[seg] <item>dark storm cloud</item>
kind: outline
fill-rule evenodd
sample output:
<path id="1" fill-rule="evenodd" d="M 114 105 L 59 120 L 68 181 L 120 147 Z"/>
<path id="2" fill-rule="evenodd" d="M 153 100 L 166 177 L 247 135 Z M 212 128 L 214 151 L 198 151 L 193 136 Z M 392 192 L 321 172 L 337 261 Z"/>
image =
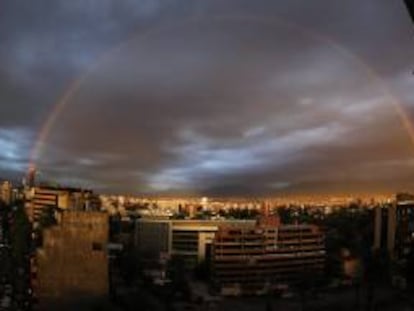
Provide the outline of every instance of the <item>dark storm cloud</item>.
<path id="1" fill-rule="evenodd" d="M 27 132 L 24 128 L 11 127 L 7 128 L 0 128 L 0 174 L 6 177 L 15 177 L 12 173 L 21 172 L 27 165 L 28 159 L 27 152 L 30 147 L 30 142 L 33 138 L 30 132 Z"/>
<path id="2" fill-rule="evenodd" d="M 145 28 L 149 20 L 170 6 L 167 1 L 163 2 L 155 0 L 131 1 L 66 1 L 42 0 L 32 3 L 22 0 L 12 1 L 2 1 L 0 12 L 0 57 L 2 64 L 0 68 L 0 89 L 2 96 L 1 115 L 7 115 L 5 121 L 11 123 L 15 122 L 31 126 L 38 126 L 44 119 L 46 114 L 69 83 L 95 61 L 103 51 L 124 40 L 133 32 Z"/>
<path id="3" fill-rule="evenodd" d="M 412 167 L 410 143 L 386 92 L 365 66 L 371 67 L 409 110 L 413 98 L 412 77 L 408 74 L 414 42 L 408 16 L 398 1 L 270 1 L 210 1 L 189 3 L 182 1 L 40 1 L 35 5 L 20 1 L 8 1 L 1 12 L 0 79 L 2 128 L 7 135 L 0 136 L 0 145 L 4 151 L 0 160 L 3 172 L 22 171 L 30 149 L 27 139 L 34 136 L 59 97 L 72 81 L 92 68 L 72 97 L 54 125 L 38 161 L 41 178 L 96 188 L 103 191 L 150 192 L 158 191 L 232 194 L 304 190 L 321 191 L 364 187 L 368 189 L 382 188 L 396 177 L 402 187 L 413 182 L 405 172 Z M 12 143 L 7 137 L 16 128 L 23 128 L 24 135 L 16 134 Z M 114 49 L 110 55 L 102 52 Z M 333 39 L 335 46 L 324 35 Z"/>

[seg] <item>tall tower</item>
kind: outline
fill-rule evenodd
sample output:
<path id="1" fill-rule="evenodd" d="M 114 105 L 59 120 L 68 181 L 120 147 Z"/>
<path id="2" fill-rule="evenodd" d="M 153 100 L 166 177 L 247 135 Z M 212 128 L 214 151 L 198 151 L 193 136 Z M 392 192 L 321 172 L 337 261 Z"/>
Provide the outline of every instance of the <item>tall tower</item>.
<path id="1" fill-rule="evenodd" d="M 35 186 L 35 182 L 36 172 L 37 172 L 35 167 L 32 163 L 29 168 L 28 170 L 27 177 L 27 186 L 31 188 Z"/>

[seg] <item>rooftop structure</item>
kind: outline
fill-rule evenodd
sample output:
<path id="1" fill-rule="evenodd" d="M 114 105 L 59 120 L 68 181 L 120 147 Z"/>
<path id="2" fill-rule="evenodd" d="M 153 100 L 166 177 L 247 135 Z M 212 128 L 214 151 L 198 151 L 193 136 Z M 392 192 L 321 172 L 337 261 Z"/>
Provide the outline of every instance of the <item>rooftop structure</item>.
<path id="1" fill-rule="evenodd" d="M 26 210 L 30 221 L 34 223 L 38 222 L 44 210 L 52 208 L 56 208 L 62 210 L 72 209 L 73 210 L 90 210 L 97 209 L 98 205 L 97 200 L 92 191 L 75 188 L 63 187 L 34 187 L 27 191 L 26 196 Z"/>

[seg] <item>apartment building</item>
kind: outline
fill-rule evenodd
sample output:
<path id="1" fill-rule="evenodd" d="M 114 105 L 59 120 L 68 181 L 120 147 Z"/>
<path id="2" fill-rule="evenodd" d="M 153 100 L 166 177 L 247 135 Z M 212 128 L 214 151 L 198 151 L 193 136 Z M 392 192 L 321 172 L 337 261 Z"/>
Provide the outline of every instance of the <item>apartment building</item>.
<path id="1" fill-rule="evenodd" d="M 84 299 L 89 300 L 105 298 L 108 293 L 108 259 L 106 248 L 108 241 L 109 222 L 107 213 L 84 211 L 64 211 L 59 223 L 44 230 L 42 247 L 37 250 L 36 255 L 32 263 L 32 284 L 35 295 L 39 301 L 40 310 L 53 310 L 54 304 L 61 305 L 67 305 L 76 304 L 77 300 Z"/>
<path id="2" fill-rule="evenodd" d="M 251 227 L 220 227 L 215 236 L 212 246 L 212 263 L 213 279 L 222 288 L 222 293 L 231 292 L 237 294 L 256 294 L 266 289 L 270 290 L 277 287 L 293 285 L 299 282 L 304 278 L 316 278 L 323 273 L 325 258 L 324 233 L 315 225 L 277 225 L 264 222 Z"/>

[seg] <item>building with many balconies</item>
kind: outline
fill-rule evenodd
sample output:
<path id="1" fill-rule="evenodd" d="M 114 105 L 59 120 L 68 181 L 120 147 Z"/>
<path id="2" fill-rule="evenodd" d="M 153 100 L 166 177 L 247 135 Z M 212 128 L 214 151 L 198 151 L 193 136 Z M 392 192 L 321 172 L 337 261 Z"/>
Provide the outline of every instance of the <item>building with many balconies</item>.
<path id="1" fill-rule="evenodd" d="M 256 294 L 266 289 L 279 288 L 294 285 L 306 278 L 317 278 L 322 275 L 324 269 L 325 255 L 324 233 L 316 226 L 303 224 L 291 225 L 274 225 L 278 222 L 263 222 L 249 227 L 220 227 L 215 236 L 212 246 L 212 265 L 213 279 L 220 287 L 223 294 Z"/>

